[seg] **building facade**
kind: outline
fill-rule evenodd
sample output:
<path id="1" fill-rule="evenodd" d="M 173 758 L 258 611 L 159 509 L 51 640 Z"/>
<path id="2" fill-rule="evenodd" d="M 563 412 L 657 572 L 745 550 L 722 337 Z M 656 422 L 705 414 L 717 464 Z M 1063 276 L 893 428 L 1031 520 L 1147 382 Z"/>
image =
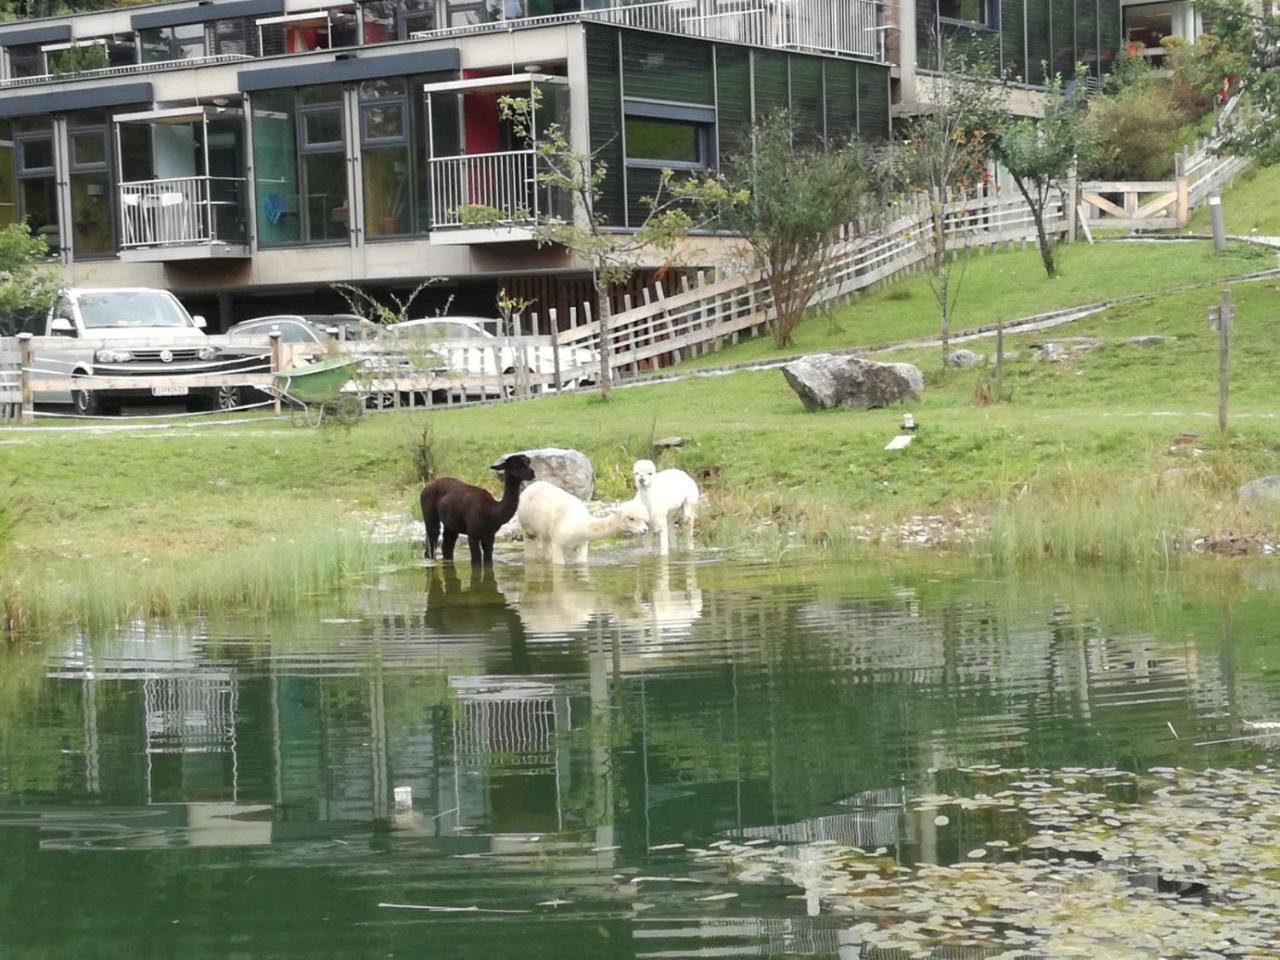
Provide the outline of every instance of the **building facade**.
<path id="1" fill-rule="evenodd" d="M 501 116 L 500 97 L 533 97 L 539 113 L 534 130 L 558 122 L 575 150 L 592 150 L 609 166 L 601 209 L 617 229 L 635 228 L 661 169 L 710 170 L 740 143 L 756 117 L 785 106 L 809 137 L 885 139 L 890 135 L 890 74 L 880 7 L 871 0 L 694 0 L 631 4 L 615 0 L 224 0 L 216 3 L 183 1 L 0 26 L 0 223 L 22 219 L 47 241 L 70 284 L 162 286 L 174 291 L 221 326 L 258 313 L 320 311 L 338 306 L 330 282 L 408 288 L 428 276 L 451 278 L 430 296 L 454 296 L 454 311 L 491 314 L 498 288 L 528 294 L 548 307 L 587 300 L 588 279 L 561 249 L 538 248 L 529 229 L 534 220 L 567 212 L 538 182 L 536 146 Z M 477 228 L 464 214 L 471 205 L 498 211 L 497 223 Z"/>

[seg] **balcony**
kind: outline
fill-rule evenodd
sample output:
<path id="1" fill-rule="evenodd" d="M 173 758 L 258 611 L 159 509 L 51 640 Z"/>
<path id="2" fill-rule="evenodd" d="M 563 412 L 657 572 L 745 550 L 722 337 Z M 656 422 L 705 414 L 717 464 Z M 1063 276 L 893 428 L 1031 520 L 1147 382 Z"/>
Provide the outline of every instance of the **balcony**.
<path id="1" fill-rule="evenodd" d="M 138 262 L 247 257 L 249 253 L 245 238 L 244 178 L 190 176 L 129 182 L 119 184 L 122 218 L 121 259 Z"/>
<path id="2" fill-rule="evenodd" d="M 429 125 L 434 129 L 441 116 L 452 115 L 449 127 L 458 130 L 458 140 L 446 155 L 432 157 L 429 166 L 431 223 L 430 243 L 444 245 L 534 240 L 533 225 L 569 215 L 568 198 L 540 182 L 541 166 L 536 140 L 529 140 L 502 117 L 496 101 L 505 94 L 525 100 L 533 110 L 527 129 L 540 130 L 539 121 L 548 119 L 563 126 L 568 114 L 568 89 L 565 77 L 541 74 L 507 75 L 425 84 Z M 515 141 L 519 148 L 494 152 L 491 146 Z M 466 124 L 455 123 L 459 116 L 466 116 Z"/>
<path id="3" fill-rule="evenodd" d="M 883 35 L 878 0 L 668 0 L 664 2 L 628 3 L 623 0 L 583 0 L 598 7 L 533 17 L 513 17 L 413 33 L 415 39 L 437 39 L 587 21 L 719 41 L 884 60 Z"/>
<path id="4" fill-rule="evenodd" d="M 253 60 L 252 56 L 237 54 L 220 54 L 179 60 L 155 61 L 60 73 L 8 78 L 0 80 L 0 91 L 59 82 L 69 82 L 110 79 L 116 77 L 148 74 L 243 62 Z"/>

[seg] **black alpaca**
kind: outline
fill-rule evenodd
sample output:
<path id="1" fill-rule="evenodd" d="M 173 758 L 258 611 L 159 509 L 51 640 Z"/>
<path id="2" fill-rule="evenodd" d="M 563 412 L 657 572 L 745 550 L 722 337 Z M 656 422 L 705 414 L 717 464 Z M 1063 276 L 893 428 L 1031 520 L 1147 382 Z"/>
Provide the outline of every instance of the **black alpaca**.
<path id="1" fill-rule="evenodd" d="M 515 454 L 493 464 L 491 468 L 504 476 L 504 486 L 502 500 L 496 500 L 487 490 L 450 477 L 437 479 L 426 486 L 421 493 L 421 509 L 426 528 L 426 558 L 434 559 L 437 540 L 441 541 L 442 557 L 445 562 L 452 562 L 457 537 L 464 534 L 468 537 L 472 566 L 492 564 L 495 537 L 498 529 L 515 515 L 522 483 L 536 478 L 529 459 L 524 454 Z"/>

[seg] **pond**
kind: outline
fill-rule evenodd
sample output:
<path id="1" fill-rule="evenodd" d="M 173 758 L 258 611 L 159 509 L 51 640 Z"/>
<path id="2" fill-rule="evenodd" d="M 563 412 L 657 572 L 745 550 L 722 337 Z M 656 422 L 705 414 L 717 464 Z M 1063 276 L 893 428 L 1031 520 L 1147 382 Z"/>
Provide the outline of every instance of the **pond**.
<path id="1" fill-rule="evenodd" d="M 1280 570 L 1247 566 L 1150 576 L 1044 569 L 1020 576 L 926 561 L 762 564 L 705 556 L 662 560 L 602 551 L 589 570 L 548 570 L 501 562 L 490 577 L 423 569 L 389 573 L 379 585 L 289 618 L 214 617 L 106 638 L 62 637 L 0 651 L 0 956 L 233 958 L 815 956 L 819 957 L 1272 956 L 1253 923 L 1276 907 L 1280 852 L 1263 842 L 1173 869 L 1165 853 L 1143 863 L 1144 849 L 1193 822 L 1204 836 L 1280 837 L 1280 794 L 1272 766 L 1280 729 Z M 1006 892 L 1060 902 L 1084 891 L 1085 947 L 1062 940 L 1070 920 L 1031 918 Z M 1209 913 L 1205 942 L 1147 952 L 1131 943 L 1142 923 L 1198 922 Z M 1103 914 L 1118 900 L 1138 890 L 1143 922 Z M 1245 879 L 1212 874 L 1273 853 Z M 1155 816 L 1182 789 L 1191 800 L 1173 816 Z"/>

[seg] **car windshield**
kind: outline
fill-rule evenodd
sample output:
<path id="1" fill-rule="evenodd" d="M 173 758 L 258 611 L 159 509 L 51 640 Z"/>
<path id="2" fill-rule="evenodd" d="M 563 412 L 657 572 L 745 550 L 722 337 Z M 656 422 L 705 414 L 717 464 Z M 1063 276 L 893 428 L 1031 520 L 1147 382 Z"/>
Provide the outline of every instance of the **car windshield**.
<path id="1" fill-rule="evenodd" d="M 194 327 L 188 315 L 174 297 L 159 291 L 105 291 L 100 293 L 80 294 L 77 299 L 85 328 L 146 327 Z"/>
<path id="2" fill-rule="evenodd" d="M 484 331 L 463 323 L 444 321 L 434 321 L 415 325 L 406 328 L 406 332 L 411 332 L 416 335 L 452 339 L 482 339 L 488 337 Z"/>

